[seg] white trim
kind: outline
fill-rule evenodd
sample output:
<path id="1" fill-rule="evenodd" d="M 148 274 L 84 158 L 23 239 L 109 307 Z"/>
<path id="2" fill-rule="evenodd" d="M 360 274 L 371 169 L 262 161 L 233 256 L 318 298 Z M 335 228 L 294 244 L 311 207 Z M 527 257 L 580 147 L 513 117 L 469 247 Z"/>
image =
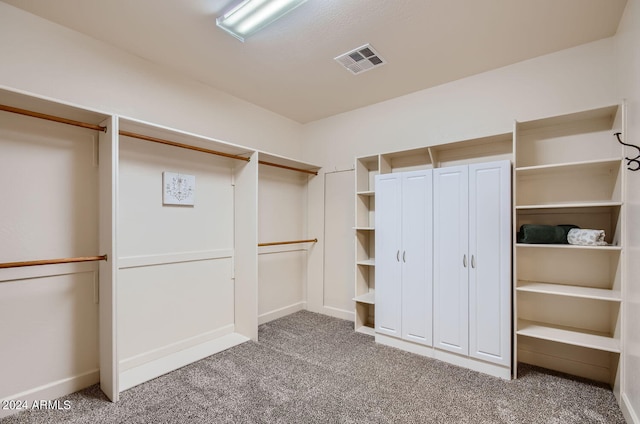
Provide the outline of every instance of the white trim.
<path id="1" fill-rule="evenodd" d="M 119 269 L 124 269 L 140 267 L 172 264 L 185 262 L 200 261 L 216 259 L 229 258 L 233 257 L 234 252 L 232 248 L 227 249 L 222 249 L 202 251 L 184 252 L 180 252 L 164 254 L 122 257 L 118 259 L 118 263 Z"/>
<path id="2" fill-rule="evenodd" d="M 4 397 L 2 400 L 14 400 L 27 401 L 29 405 L 38 400 L 53 400 L 66 395 L 76 392 L 99 382 L 99 370 L 95 369 L 90 371 L 70 377 L 51 382 L 22 392 Z M 4 410 L 0 409 L 0 418 L 19 412 L 19 410 Z"/>
<path id="3" fill-rule="evenodd" d="M 232 333 L 227 335 L 165 356 L 158 359 L 120 373 L 119 384 L 119 390 L 123 391 L 192 363 L 240 344 L 250 340 L 249 338 L 236 333 Z"/>
<path id="4" fill-rule="evenodd" d="M 382 334 L 376 333 L 375 338 L 376 343 L 392 347 L 399 349 L 430 358 L 434 358 L 435 350 L 433 347 L 409 342 Z"/>
<path id="5" fill-rule="evenodd" d="M 297 303 L 287 306 L 262 314 L 258 316 L 258 325 L 260 325 L 288 315 L 292 314 L 301 310 L 306 310 L 306 301 L 302 301 Z"/>
<path id="6" fill-rule="evenodd" d="M 621 398 L 620 406 L 626 421 L 631 424 L 640 424 L 640 419 L 637 414 L 628 398 L 626 393 L 622 393 Z"/>
<path id="7" fill-rule="evenodd" d="M 356 322 L 355 321 L 355 313 L 352 309 L 348 311 L 328 306 L 322 306 L 320 313 L 333 317 Z"/>
<path id="8" fill-rule="evenodd" d="M 430 347 L 395 338 L 380 334 L 375 334 L 375 341 L 381 344 L 400 349 L 423 356 L 443 361 L 448 363 L 507 380 L 511 380 L 511 368 L 505 367 L 489 363 L 472 358 L 462 356 Z"/>
<path id="9" fill-rule="evenodd" d="M 138 367 L 150 362 L 156 361 L 175 353 L 215 340 L 233 333 L 235 325 L 231 324 L 226 326 L 178 341 L 134 356 L 119 360 L 120 372 Z"/>

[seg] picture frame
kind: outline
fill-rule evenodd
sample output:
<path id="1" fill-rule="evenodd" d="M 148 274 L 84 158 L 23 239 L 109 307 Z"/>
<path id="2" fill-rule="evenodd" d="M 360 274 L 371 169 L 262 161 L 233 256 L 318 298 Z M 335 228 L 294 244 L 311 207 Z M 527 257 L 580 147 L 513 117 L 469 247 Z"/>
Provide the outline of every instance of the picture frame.
<path id="1" fill-rule="evenodd" d="M 163 205 L 195 206 L 195 176 L 193 175 L 165 171 L 163 174 Z"/>

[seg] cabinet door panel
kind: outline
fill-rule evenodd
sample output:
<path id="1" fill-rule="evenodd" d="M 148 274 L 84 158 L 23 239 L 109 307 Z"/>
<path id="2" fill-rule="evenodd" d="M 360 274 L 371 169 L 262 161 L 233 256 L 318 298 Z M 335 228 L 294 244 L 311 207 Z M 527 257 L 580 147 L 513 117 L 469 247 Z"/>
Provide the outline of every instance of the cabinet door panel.
<path id="1" fill-rule="evenodd" d="M 510 365 L 510 337 L 511 257 L 510 252 L 511 236 L 510 165 L 508 161 L 469 165 L 469 252 L 472 258 L 469 277 L 470 347 L 470 356 L 480 359 L 504 365 Z"/>
<path id="2" fill-rule="evenodd" d="M 468 267 L 470 260 L 468 253 L 468 166 L 457 166 L 433 170 L 434 186 L 434 227 L 433 231 L 434 241 L 434 346 L 446 350 L 465 355 L 468 354 Z"/>
<path id="3" fill-rule="evenodd" d="M 401 179 L 399 174 L 385 174 L 376 176 L 375 183 L 376 190 L 375 235 L 376 255 L 375 278 L 376 283 L 375 300 L 375 327 L 377 332 L 392 336 L 401 337 L 401 267 L 400 256 L 401 220 Z"/>
<path id="4" fill-rule="evenodd" d="M 432 259 L 433 250 L 432 241 L 432 170 L 426 170 L 404 173 L 402 179 L 402 251 L 401 255 L 402 265 L 402 338 L 415 342 L 432 346 Z"/>

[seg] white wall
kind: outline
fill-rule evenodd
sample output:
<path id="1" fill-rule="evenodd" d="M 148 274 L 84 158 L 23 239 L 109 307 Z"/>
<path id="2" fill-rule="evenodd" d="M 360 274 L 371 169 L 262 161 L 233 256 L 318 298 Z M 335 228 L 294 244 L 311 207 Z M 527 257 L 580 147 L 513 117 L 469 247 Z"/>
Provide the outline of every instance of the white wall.
<path id="1" fill-rule="evenodd" d="M 637 327 L 640 320 L 640 256 L 640 171 L 634 172 L 626 171 L 627 183 L 627 200 L 626 241 L 628 248 L 626 256 L 626 287 L 624 308 L 624 335 L 623 358 L 625 373 L 623 383 L 623 410 L 627 415 L 627 419 L 640 424 L 640 332 Z M 623 137 L 624 142 L 640 145 L 640 0 L 629 0 L 616 36 L 617 73 L 620 86 L 620 94 L 626 98 L 627 106 L 627 130 Z M 626 147 L 625 154 L 632 158 L 639 154 L 638 150 Z M 638 164 L 631 164 L 632 168 Z"/>
<path id="2" fill-rule="evenodd" d="M 296 158 L 301 154 L 300 138 L 302 126 L 298 123 L 207 86 L 179 75 L 174 72 L 71 30 L 45 20 L 0 1 L 0 85 L 49 97 L 86 107 L 158 124 L 261 150 Z"/>
<path id="3" fill-rule="evenodd" d="M 352 169 L 355 157 L 456 141 L 512 131 L 514 120 L 527 120 L 619 103 L 621 99 L 617 90 L 613 71 L 614 53 L 614 40 L 610 38 L 530 60 L 394 99 L 305 125 L 304 156 L 323 166 L 323 172 Z M 330 261 L 322 262 L 322 242 L 310 257 L 309 272 L 308 305 L 311 310 L 344 317 L 354 317 L 352 308 L 339 313 L 323 304 L 327 294 L 328 286 L 323 286 L 323 275 L 334 266 Z M 323 200 L 326 195 L 322 177 L 310 183 L 309 232 L 321 232 L 325 221 Z M 353 196 L 354 187 L 352 183 L 350 189 Z M 341 284 L 353 284 L 352 280 Z M 351 304 L 350 299 L 342 300 Z"/>

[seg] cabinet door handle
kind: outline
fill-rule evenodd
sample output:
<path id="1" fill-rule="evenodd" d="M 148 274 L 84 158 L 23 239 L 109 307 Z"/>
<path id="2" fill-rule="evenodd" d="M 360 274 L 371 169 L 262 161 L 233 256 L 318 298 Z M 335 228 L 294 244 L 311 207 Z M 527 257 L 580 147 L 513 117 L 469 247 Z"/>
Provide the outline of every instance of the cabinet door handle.
<path id="1" fill-rule="evenodd" d="M 467 265 L 467 261 L 466 254 L 464 254 L 463 257 L 463 265 L 466 269 Z"/>
<path id="2" fill-rule="evenodd" d="M 400 262 L 400 256 L 399 258 L 400 252 L 398 249 L 396 257 L 397 258 L 397 262 Z"/>
<path id="3" fill-rule="evenodd" d="M 406 255 L 406 251 L 403 251 L 402 259 L 404 263 L 405 262 L 406 264 L 406 257 L 405 259 Z"/>
<path id="4" fill-rule="evenodd" d="M 475 269 L 476 265 L 475 264 L 475 257 L 476 256 L 472 255 L 471 260 L 471 267 Z"/>

